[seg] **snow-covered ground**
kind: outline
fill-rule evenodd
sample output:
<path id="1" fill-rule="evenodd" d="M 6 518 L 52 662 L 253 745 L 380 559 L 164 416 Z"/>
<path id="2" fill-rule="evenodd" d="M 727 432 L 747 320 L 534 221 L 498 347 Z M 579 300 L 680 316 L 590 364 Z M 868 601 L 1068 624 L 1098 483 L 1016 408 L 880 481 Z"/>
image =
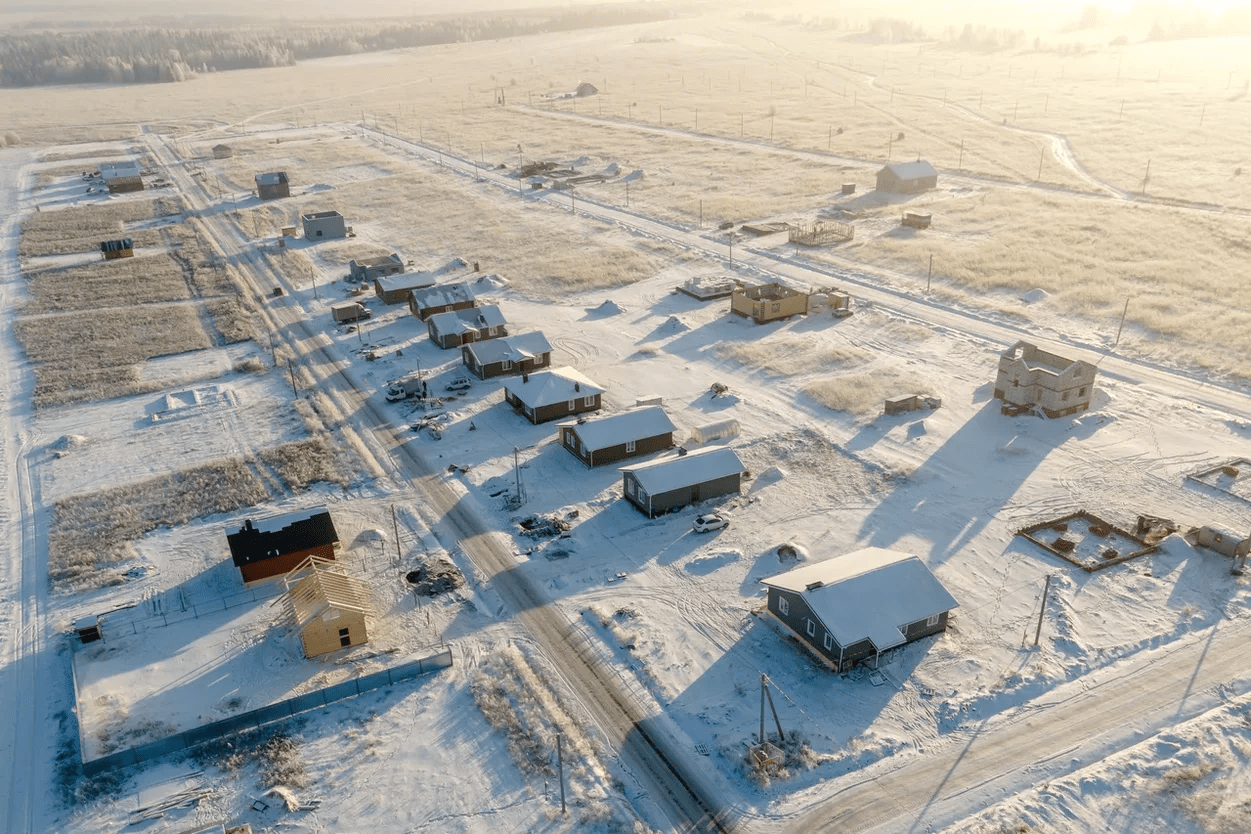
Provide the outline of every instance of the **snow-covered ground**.
<path id="1" fill-rule="evenodd" d="M 146 362 L 144 379 L 171 381 L 162 392 L 31 412 L 29 366 L 11 338 L 3 346 L 6 470 L 0 621 L 6 639 L 0 694 L 16 721 L 0 730 L 9 831 L 120 829 L 167 784 L 206 786 L 206 799 L 134 831 L 175 831 L 216 820 L 250 821 L 261 830 L 345 831 L 628 830 L 634 821 L 663 829 L 671 824 L 597 727 L 579 727 L 587 712 L 529 631 L 400 466 L 364 466 L 356 482 L 282 496 L 264 513 L 326 503 L 336 519 L 351 571 L 369 581 L 380 626 L 365 649 L 308 662 L 268 597 L 209 614 L 211 600 L 243 591 L 227 557 L 222 529 L 253 511 L 247 508 L 153 531 L 131 545 L 138 570 L 122 585 L 73 593 L 46 584 L 46 536 L 53 502 L 305 437 L 292 392 L 337 373 L 371 401 L 311 400 L 362 456 L 393 454 L 373 415 L 379 414 L 462 502 L 508 538 L 515 563 L 639 703 L 662 709 L 691 768 L 726 787 L 722 800 L 746 830 L 818 829 L 845 797 L 900 789 L 881 830 L 1107 830 L 1239 831 L 1245 827 L 1248 677 L 1236 663 L 1247 627 L 1248 578 L 1230 574 L 1231 560 L 1171 535 L 1156 553 L 1089 574 L 1014 535 L 1020 527 L 1082 509 L 1130 529 L 1140 513 L 1242 532 L 1247 500 L 1185 477 L 1251 454 L 1251 400 L 1242 389 L 1116 351 L 1110 333 L 1073 334 L 1045 291 L 988 294 L 983 307 L 874 284 L 874 272 L 843 274 L 766 239 L 742 239 L 729 263 L 721 236 L 595 196 L 519 195 L 506 172 L 484 173 L 421 138 L 405 144 L 343 123 L 315 128 L 255 123 L 233 160 L 209 161 L 195 150 L 215 137 L 149 145 L 183 154 L 164 175 L 175 184 L 202 183 L 182 194 L 224 254 L 253 271 L 258 291 L 282 283 L 286 297 L 264 302 L 300 372 L 240 373 L 243 360 L 269 361 L 271 345 L 248 343 Z M 516 218 L 593 257 L 624 250 L 639 257 L 639 279 L 611 287 L 592 281 L 556 292 L 532 252 L 502 257 L 474 287 L 504 310 L 511 332 L 544 331 L 555 354 L 604 387 L 606 412 L 659 396 L 685 439 L 696 426 L 734 418 L 740 434 L 707 443 L 735 447 L 751 472 L 741 494 L 649 520 L 623 500 L 616 468 L 587 469 L 555 441 L 553 424 L 533 426 L 502 402 L 502 380 L 476 381 L 462 395 L 443 390 L 461 371 L 459 352 L 438 350 L 406 308 L 361 296 L 375 315 L 358 326 L 335 326 L 328 308 L 348 296 L 344 264 L 357 247 L 400 252 L 425 269 L 446 263 L 448 241 L 423 236 L 421 209 L 461 201 L 475 208 L 486 236 L 498 218 Z M 814 561 L 870 545 L 917 553 L 959 601 L 948 632 L 887 653 L 878 668 L 829 673 L 763 614 L 762 579 L 791 567 L 781 544 Z M 289 780 L 304 809 L 251 805 L 273 785 L 262 761 L 213 751 L 187 761 L 162 761 L 67 801 L 64 757 L 81 725 L 89 755 L 216 719 L 426 651 L 444 641 L 454 648 L 454 668 L 314 712 L 283 729 L 297 739 L 302 775 Z M 1091 411 L 1055 420 L 1002 416 L 990 391 L 999 352 L 1023 333 L 1013 309 L 1026 310 L 1033 329 L 1101 366 Z M 267 272 L 256 242 L 272 240 L 253 212 L 285 225 L 289 210 L 242 196 L 252 170 L 300 169 L 302 205 L 315 198 L 344 211 L 359 237 L 341 244 L 290 244 L 309 270 Z M 822 275 L 856 295 L 856 315 L 838 320 L 827 310 L 764 326 L 728 314 L 729 300 L 701 302 L 673 290 L 688 279 L 721 275 L 813 286 Z M 513 706 L 540 704 L 569 735 L 575 813 L 561 818 L 555 777 L 520 753 L 481 704 L 486 678 L 532 684 Z M 13 310 L 24 294 L 16 247 L 22 217 L 89 198 L 75 182 L 33 186 L 48 165 L 25 151 L 0 150 L 4 308 Z M 760 675 L 768 675 L 782 727 L 806 743 L 804 762 L 764 784 L 743 763 L 760 725 Z M 386 383 L 420 369 L 443 400 L 432 431 L 406 428 L 432 413 L 381 401 Z M 132 633 L 73 651 L 64 633 L 76 617 L 127 607 Z M 433 599 L 415 598 L 403 576 L 439 558 L 455 564 L 467 584 Z M 1127 703 L 1095 736 L 1066 739 L 1078 706 L 1113 690 Z M 390 227 L 369 188 L 405 176 L 429 192 Z M 962 752 L 984 742 L 1003 762 L 995 777 L 967 784 Z M 882 399 L 913 394 L 941 397 L 941 408 L 884 417 Z M 571 524 L 560 538 L 531 538 L 519 522 L 540 513 Z M 691 517 L 714 506 L 732 511 L 730 527 L 707 535 L 692 532 Z M 1056 730 L 1035 755 L 1010 740 L 1054 716 Z M 950 764 L 930 796 L 902 791 L 908 775 Z M 205 613 L 167 625 L 145 621 L 204 605 Z M 74 705 L 68 667 L 74 651 L 80 700 Z M 26 265 L 71 265 L 76 255 Z"/>

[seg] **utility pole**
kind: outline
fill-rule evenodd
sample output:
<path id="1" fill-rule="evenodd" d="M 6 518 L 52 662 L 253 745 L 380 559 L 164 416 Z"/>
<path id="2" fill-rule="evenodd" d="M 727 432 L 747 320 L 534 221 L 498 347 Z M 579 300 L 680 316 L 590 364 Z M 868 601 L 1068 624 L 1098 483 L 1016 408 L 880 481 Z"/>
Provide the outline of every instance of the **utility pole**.
<path id="1" fill-rule="evenodd" d="M 932 278 L 933 254 L 931 253 L 929 257 L 929 267 L 927 275 L 927 294 L 930 290 Z"/>
<path id="2" fill-rule="evenodd" d="M 1048 595 L 1049 587 L 1051 579 L 1051 575 L 1047 575 L 1042 596 L 1042 603 L 1040 607 L 1039 618 L 1037 623 L 1036 632 L 1034 640 L 1034 646 L 1037 647 L 1039 642 L 1044 613 Z"/>
<path id="3" fill-rule="evenodd" d="M 699 201 L 699 228 L 703 229 L 702 228 L 703 222 L 703 201 L 701 198 Z"/>
<path id="4" fill-rule="evenodd" d="M 784 743 L 784 734 L 775 705 L 768 687 L 768 680 L 767 675 L 761 673 L 761 694 L 760 727 L 759 743 L 763 745 L 766 740 L 764 731 L 765 711 L 765 702 L 767 697 L 769 706 L 773 716 L 779 739 L 779 748 Z"/>
<path id="5" fill-rule="evenodd" d="M 1142 193 L 1145 197 L 1145 195 L 1149 181 L 1149 176 L 1151 160 L 1149 159 L 1147 164 L 1143 182 Z"/>
<path id="6" fill-rule="evenodd" d="M 291 384 L 292 384 L 293 392 L 294 395 L 298 396 L 298 390 L 296 386 L 296 382 L 292 365 L 291 360 L 288 359 L 287 362 Z"/>
<path id="7" fill-rule="evenodd" d="M 890 161 L 893 149 L 893 145 L 894 137 L 893 132 L 888 139 L 888 162 Z"/>
<path id="8" fill-rule="evenodd" d="M 629 181 L 627 180 L 625 184 L 626 208 L 629 208 Z"/>
<path id="9" fill-rule="evenodd" d="M 398 522 L 394 503 L 391 508 L 397 555 L 396 562 L 397 566 L 401 561 L 400 539 L 398 529 Z"/>
<path id="10" fill-rule="evenodd" d="M 1202 126 L 1203 124 L 1206 108 L 1206 102 L 1202 104 L 1201 115 L 1199 122 L 1199 125 Z"/>
<path id="11" fill-rule="evenodd" d="M 517 144 L 519 158 L 518 169 L 518 180 L 519 198 L 524 196 L 522 181 L 522 169 L 523 165 L 522 156 L 522 147 L 520 143 Z"/>
<path id="12" fill-rule="evenodd" d="M 563 751 L 562 740 L 563 734 L 557 734 L 557 741 L 558 763 L 558 776 L 560 784 L 562 815 L 567 815 L 565 792 L 565 787 L 563 775 Z"/>
<path id="13" fill-rule="evenodd" d="M 964 149 L 965 141 L 962 137 L 960 148 L 958 166 L 958 170 L 962 170 L 962 161 Z"/>
<path id="14" fill-rule="evenodd" d="M 1040 159 L 1036 181 L 1040 181 L 1042 168 L 1045 156 L 1045 147 L 1040 150 Z"/>
<path id="15" fill-rule="evenodd" d="M 1116 339 L 1114 343 L 1114 347 L 1118 346 L 1122 333 L 1124 324 L 1127 314 L 1130 298 L 1127 297 L 1118 329 Z"/>

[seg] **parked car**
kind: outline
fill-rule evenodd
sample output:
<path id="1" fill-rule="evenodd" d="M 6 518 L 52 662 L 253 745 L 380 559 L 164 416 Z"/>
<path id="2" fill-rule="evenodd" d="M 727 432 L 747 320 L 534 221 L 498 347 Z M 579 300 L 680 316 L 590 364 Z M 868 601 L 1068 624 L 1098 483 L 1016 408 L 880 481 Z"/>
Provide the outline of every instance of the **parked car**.
<path id="1" fill-rule="evenodd" d="M 694 521 L 693 526 L 693 530 L 698 533 L 709 532 L 729 526 L 730 520 L 728 513 L 722 512 L 714 512 L 697 516 Z"/>
<path id="2" fill-rule="evenodd" d="M 468 390 L 472 387 L 472 382 L 470 378 L 465 376 L 458 376 L 449 381 L 446 386 L 447 391 L 462 392 Z"/>

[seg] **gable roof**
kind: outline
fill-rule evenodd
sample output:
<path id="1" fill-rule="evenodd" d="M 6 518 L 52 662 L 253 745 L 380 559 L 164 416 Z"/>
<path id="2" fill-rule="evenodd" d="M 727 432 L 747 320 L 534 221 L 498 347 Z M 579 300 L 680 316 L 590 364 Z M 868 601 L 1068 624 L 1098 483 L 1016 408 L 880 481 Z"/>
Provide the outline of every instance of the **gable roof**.
<path id="1" fill-rule="evenodd" d="M 364 583 L 347 575 L 342 566 L 336 562 L 311 556 L 304 560 L 284 577 L 285 593 L 289 612 L 296 625 L 300 627 L 332 610 L 358 612 L 362 614 L 370 614 L 370 601 L 368 591 Z"/>
<path id="2" fill-rule="evenodd" d="M 468 284 L 461 282 L 437 286 L 432 286 L 413 291 L 412 298 L 412 303 L 418 310 L 475 300 L 475 294 Z"/>
<path id="3" fill-rule="evenodd" d="M 637 481 L 649 495 L 660 495 L 674 490 L 742 473 L 747 470 L 734 450 L 728 447 L 717 447 L 628 467 L 621 467 L 619 471 L 632 473 Z"/>
<path id="4" fill-rule="evenodd" d="M 620 445 L 629 441 L 653 437 L 675 431 L 676 427 L 662 407 L 653 406 L 634 409 L 604 416 L 557 423 L 558 427 L 574 430 L 588 450 L 595 451 Z"/>
<path id="5" fill-rule="evenodd" d="M 957 602 L 925 564 L 913 555 L 870 546 L 858 551 L 794 569 L 788 572 L 759 580 L 767 586 L 799 594 L 844 648 L 867 638 L 879 652 L 906 642 L 901 627 L 956 608 Z"/>
<path id="6" fill-rule="evenodd" d="M 254 519 L 248 518 L 241 527 L 226 527 L 226 533 L 234 564 L 239 567 L 318 546 L 340 541 L 327 508 L 323 506 L 294 512 Z"/>
<path id="7" fill-rule="evenodd" d="M 435 278 L 428 273 L 420 272 L 407 272 L 388 276 L 381 276 L 374 279 L 376 287 L 383 293 L 388 293 L 407 290 L 412 291 L 433 286 L 435 282 Z"/>
<path id="8" fill-rule="evenodd" d="M 498 305 L 486 305 L 480 307 L 442 312 L 431 316 L 426 322 L 434 332 L 445 333 L 461 332 L 505 325 L 506 321 Z"/>
<path id="9" fill-rule="evenodd" d="M 571 367 L 565 367 L 531 373 L 524 377 L 514 378 L 505 384 L 505 391 L 520 399 L 524 404 L 532 408 L 537 408 L 563 402 L 580 397 L 585 397 L 603 393 L 604 389 Z"/>
<path id="10" fill-rule="evenodd" d="M 888 164 L 881 171 L 891 171 L 899 180 L 910 180 L 933 176 L 937 176 L 937 171 L 931 164 L 923 160 L 912 162 L 905 162 Z"/>
<path id="11" fill-rule="evenodd" d="M 465 346 L 475 361 L 482 365 L 489 365 L 504 361 L 519 362 L 525 359 L 551 352 L 552 347 L 541 330 L 527 333 L 472 343 Z"/>

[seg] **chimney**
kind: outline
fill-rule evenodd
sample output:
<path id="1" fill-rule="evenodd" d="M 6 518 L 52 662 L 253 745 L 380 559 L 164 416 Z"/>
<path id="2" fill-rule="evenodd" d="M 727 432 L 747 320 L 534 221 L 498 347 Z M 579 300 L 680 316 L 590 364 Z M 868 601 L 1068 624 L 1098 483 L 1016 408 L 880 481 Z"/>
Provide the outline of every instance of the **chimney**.
<path id="1" fill-rule="evenodd" d="M 576 392 L 580 392 L 580 383 L 576 381 L 574 383 L 574 391 Z"/>
<path id="2" fill-rule="evenodd" d="M 688 454 L 688 450 L 684 447 L 680 447 L 676 450 L 679 457 L 685 456 Z"/>
<path id="3" fill-rule="evenodd" d="M 523 371 L 521 375 L 522 380 L 523 384 L 528 382 L 528 373 Z"/>
<path id="4" fill-rule="evenodd" d="M 253 523 L 251 519 L 246 519 L 245 524 L 243 529 L 249 531 L 255 529 Z"/>

